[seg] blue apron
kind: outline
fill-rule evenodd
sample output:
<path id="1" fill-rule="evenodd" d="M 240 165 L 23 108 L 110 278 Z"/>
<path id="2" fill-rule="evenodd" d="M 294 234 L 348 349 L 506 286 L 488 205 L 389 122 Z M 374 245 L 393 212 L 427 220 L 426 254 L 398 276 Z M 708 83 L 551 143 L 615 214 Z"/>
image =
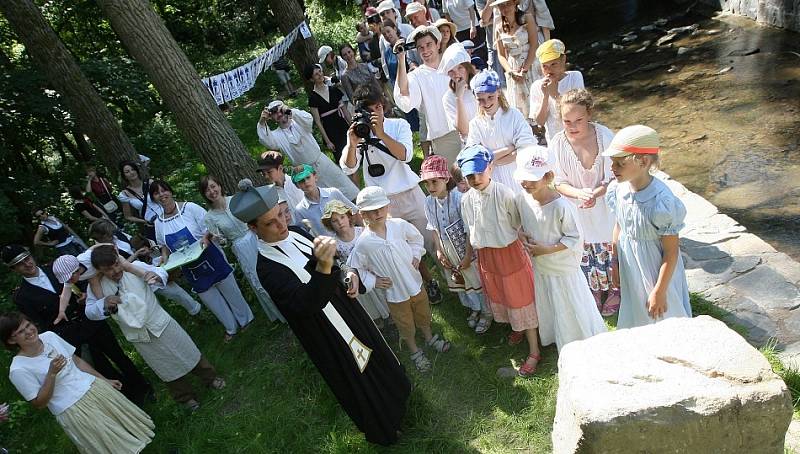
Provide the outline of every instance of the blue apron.
<path id="1" fill-rule="evenodd" d="M 200 293 L 207 291 L 210 287 L 226 278 L 232 271 L 231 267 L 220 250 L 214 243 L 210 243 L 204 250 L 197 260 L 181 267 L 184 276 L 195 292 Z M 187 245 L 192 244 L 197 241 L 185 225 L 182 229 L 174 233 L 165 235 L 165 243 L 172 253 Z"/>

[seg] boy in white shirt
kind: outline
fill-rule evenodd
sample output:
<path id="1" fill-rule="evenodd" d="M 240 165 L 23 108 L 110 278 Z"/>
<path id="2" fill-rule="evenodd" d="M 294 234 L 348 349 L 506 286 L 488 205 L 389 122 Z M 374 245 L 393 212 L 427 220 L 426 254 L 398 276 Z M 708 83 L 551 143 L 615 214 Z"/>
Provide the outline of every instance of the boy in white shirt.
<path id="1" fill-rule="evenodd" d="M 540 63 L 544 77 L 534 82 L 530 91 L 530 118 L 534 120 L 538 126 L 545 127 L 545 135 L 548 144 L 555 135 L 563 129 L 563 125 L 559 117 L 558 102 L 562 94 L 573 89 L 584 88 L 584 82 L 582 74 L 578 71 L 566 71 L 566 49 L 564 43 L 557 39 L 550 39 L 539 46 L 536 51 L 536 56 Z"/>
<path id="2" fill-rule="evenodd" d="M 391 316 L 397 327 L 401 338 L 411 350 L 411 358 L 419 372 L 427 372 L 431 365 L 424 352 L 417 345 L 415 336 L 417 327 L 421 330 L 427 345 L 439 352 L 449 351 L 450 343 L 441 336 L 432 334 L 430 305 L 418 267 L 420 261 L 425 252 L 422 235 L 413 225 L 401 219 L 388 217 L 390 201 L 381 187 L 371 186 L 360 191 L 357 198 L 358 209 L 366 221 L 367 227 L 359 238 L 348 260 L 348 265 L 357 270 L 366 286 L 370 283 L 374 283 L 377 276 L 387 278 L 392 282 L 386 290 L 386 298 Z"/>

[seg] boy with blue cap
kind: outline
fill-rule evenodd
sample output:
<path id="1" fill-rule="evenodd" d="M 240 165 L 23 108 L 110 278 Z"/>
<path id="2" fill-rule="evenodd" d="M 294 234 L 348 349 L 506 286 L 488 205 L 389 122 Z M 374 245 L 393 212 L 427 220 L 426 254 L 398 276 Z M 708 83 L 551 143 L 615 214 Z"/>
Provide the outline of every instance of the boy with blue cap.
<path id="1" fill-rule="evenodd" d="M 515 203 L 512 189 L 491 180 L 494 155 L 484 146 L 477 144 L 468 146 L 459 153 L 457 163 L 470 187 L 461 199 L 462 219 L 469 232 L 470 243 L 478 255 L 478 267 L 486 299 L 496 322 L 511 323 L 512 332 L 508 337 L 509 345 L 515 345 L 527 338 L 529 345 L 529 355 L 518 372 L 522 376 L 533 375 L 540 358 L 537 336 L 538 321 L 534 298 L 533 272 L 530 259 L 518 237 L 518 231 L 521 225 L 520 215 Z"/>

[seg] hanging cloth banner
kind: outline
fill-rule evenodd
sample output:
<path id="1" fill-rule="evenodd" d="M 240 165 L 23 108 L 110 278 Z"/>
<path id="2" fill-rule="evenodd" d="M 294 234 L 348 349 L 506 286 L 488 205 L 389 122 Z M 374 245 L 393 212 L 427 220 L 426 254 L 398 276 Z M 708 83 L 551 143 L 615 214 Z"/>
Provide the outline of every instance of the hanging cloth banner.
<path id="1" fill-rule="evenodd" d="M 237 98 L 252 88 L 258 76 L 280 58 L 284 56 L 299 34 L 304 40 L 312 36 L 308 26 L 304 20 L 277 44 L 261 55 L 241 66 L 227 72 L 201 79 L 219 106 L 220 105 Z"/>

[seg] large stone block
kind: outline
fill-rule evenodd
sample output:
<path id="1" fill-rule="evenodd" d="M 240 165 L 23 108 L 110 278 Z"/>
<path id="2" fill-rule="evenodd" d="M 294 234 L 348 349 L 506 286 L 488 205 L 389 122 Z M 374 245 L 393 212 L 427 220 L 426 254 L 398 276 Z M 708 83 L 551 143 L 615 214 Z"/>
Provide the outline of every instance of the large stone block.
<path id="1" fill-rule="evenodd" d="M 570 343 L 562 349 L 559 360 L 559 390 L 552 438 L 554 453 L 610 453 L 783 453 L 785 435 L 792 416 L 791 397 L 784 382 L 774 373 L 764 356 L 721 322 L 706 316 L 691 319 L 673 318 L 650 326 L 605 333 L 583 341 Z"/>

